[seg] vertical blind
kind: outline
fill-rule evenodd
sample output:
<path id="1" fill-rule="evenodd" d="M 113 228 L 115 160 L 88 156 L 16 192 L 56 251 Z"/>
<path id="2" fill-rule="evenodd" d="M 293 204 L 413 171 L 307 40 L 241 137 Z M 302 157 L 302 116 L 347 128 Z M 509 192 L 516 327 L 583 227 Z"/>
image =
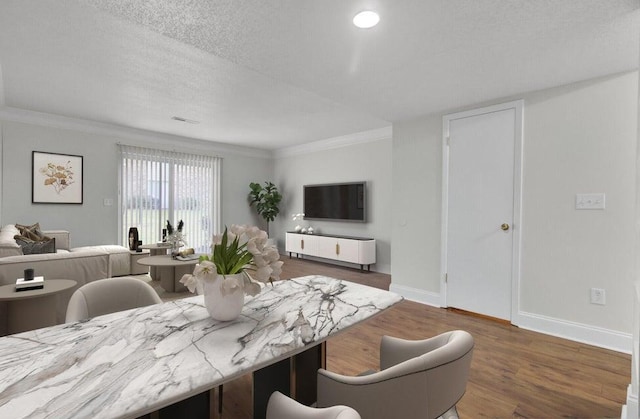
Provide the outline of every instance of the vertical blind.
<path id="1" fill-rule="evenodd" d="M 187 247 L 192 247 L 198 253 L 209 253 L 213 235 L 218 233 L 220 222 L 220 173 L 221 159 L 216 157 L 190 154 L 124 145 L 119 145 L 120 153 L 120 198 L 121 218 L 120 239 L 123 245 L 128 247 L 128 228 L 137 227 L 140 239 L 145 245 L 162 241 L 162 229 L 166 227 L 167 219 L 176 228 L 181 219 L 184 223 L 183 232 Z"/>

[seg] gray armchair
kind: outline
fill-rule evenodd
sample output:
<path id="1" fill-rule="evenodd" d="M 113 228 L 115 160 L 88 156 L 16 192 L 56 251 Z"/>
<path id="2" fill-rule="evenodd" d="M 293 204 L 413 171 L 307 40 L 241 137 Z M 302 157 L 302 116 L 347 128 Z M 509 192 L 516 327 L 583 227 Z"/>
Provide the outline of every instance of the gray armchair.
<path id="1" fill-rule="evenodd" d="M 150 285 L 139 279 L 128 277 L 117 277 L 98 280 L 85 284 L 74 292 L 69 301 L 66 314 L 66 322 L 78 321 L 119 311 L 161 303 L 162 301 L 156 292 Z"/>
<path id="2" fill-rule="evenodd" d="M 322 407 L 340 404 L 351 406 L 359 412 L 363 419 L 382 418 L 420 418 L 457 417 L 456 404 L 464 394 L 469 373 L 474 343 L 473 337 L 467 332 L 458 330 L 445 333 L 426 340 L 410 341 L 386 336 L 382 338 L 380 349 L 380 371 L 355 377 L 345 376 L 322 369 L 318 370 L 318 406 Z"/>
<path id="3" fill-rule="evenodd" d="M 361 419 L 359 414 L 352 408 L 345 406 L 334 406 L 326 408 L 314 408 L 303 405 L 279 392 L 275 391 L 270 397 L 267 408 L 266 419 Z"/>

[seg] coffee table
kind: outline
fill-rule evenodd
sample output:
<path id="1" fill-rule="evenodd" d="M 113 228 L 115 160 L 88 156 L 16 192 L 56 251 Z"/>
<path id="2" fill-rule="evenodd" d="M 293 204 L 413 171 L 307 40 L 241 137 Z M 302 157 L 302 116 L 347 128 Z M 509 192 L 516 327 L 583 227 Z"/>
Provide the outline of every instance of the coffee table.
<path id="1" fill-rule="evenodd" d="M 195 265 L 200 261 L 196 259 L 185 261 L 174 259 L 169 255 L 156 255 L 142 258 L 137 261 L 138 264 L 145 265 L 156 268 L 156 273 L 159 274 L 160 284 L 163 289 L 168 292 L 178 292 L 185 291 L 186 287 L 179 282 L 183 275 L 192 273 Z"/>
<path id="2" fill-rule="evenodd" d="M 151 256 L 166 255 L 168 250 L 170 250 L 171 246 L 170 243 L 153 243 L 149 244 L 141 245 L 140 248 L 145 250 L 149 250 Z M 159 280 L 159 274 L 154 266 L 151 266 L 149 272 L 152 279 Z"/>
<path id="3" fill-rule="evenodd" d="M 66 279 L 45 279 L 43 288 L 34 290 L 20 291 L 15 291 L 15 284 L 0 286 L 0 301 L 6 301 L 8 306 L 8 314 L 7 325 L 9 334 L 13 334 L 55 325 L 56 323 L 56 315 L 57 301 L 56 294 L 74 287 L 78 282 Z"/>

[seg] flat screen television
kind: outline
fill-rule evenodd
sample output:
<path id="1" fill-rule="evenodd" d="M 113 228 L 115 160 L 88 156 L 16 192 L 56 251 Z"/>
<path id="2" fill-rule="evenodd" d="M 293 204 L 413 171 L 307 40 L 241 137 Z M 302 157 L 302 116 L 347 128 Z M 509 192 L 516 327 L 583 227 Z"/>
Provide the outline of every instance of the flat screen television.
<path id="1" fill-rule="evenodd" d="M 307 185 L 304 186 L 304 218 L 311 220 L 333 220 L 359 222 L 366 222 L 366 182 L 352 182 L 350 183 Z"/>

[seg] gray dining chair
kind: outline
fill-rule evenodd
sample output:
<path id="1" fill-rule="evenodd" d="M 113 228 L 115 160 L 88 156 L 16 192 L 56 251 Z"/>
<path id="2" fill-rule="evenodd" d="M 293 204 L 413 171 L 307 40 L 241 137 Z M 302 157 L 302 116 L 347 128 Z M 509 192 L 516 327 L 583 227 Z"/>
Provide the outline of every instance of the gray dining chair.
<path id="1" fill-rule="evenodd" d="M 318 406 L 322 407 L 340 404 L 351 406 L 359 412 L 363 419 L 384 418 L 437 418 L 441 416 L 448 418 L 457 418 L 456 404 L 465 393 L 471 362 L 474 343 L 473 337 L 466 331 L 457 330 L 444 333 L 428 339 L 415 341 L 383 336 L 380 347 L 380 371 L 358 376 L 345 376 L 322 369 L 318 370 Z"/>
<path id="2" fill-rule="evenodd" d="M 333 406 L 325 408 L 315 408 L 306 406 L 288 397 L 281 393 L 276 391 L 270 396 L 267 407 L 266 419 L 362 419 L 357 411 L 347 406 Z"/>
<path id="3" fill-rule="evenodd" d="M 98 280 L 87 283 L 76 290 L 71 297 L 67 306 L 66 317 L 66 322 L 83 320 L 110 313 L 161 303 L 162 301 L 154 289 L 148 284 L 140 279 L 129 277 L 117 277 Z"/>

